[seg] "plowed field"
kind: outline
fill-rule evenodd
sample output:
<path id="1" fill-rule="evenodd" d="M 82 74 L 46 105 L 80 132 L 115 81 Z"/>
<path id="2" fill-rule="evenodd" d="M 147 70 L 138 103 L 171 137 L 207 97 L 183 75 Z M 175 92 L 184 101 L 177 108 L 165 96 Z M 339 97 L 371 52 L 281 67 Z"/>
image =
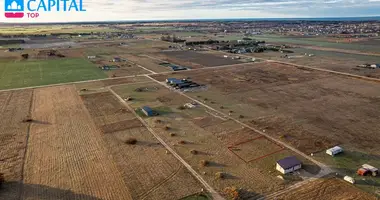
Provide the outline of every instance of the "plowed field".
<path id="1" fill-rule="evenodd" d="M 35 97 L 33 102 L 32 117 L 35 121 L 30 128 L 30 134 L 26 159 L 24 175 L 24 184 L 23 199 L 98 199 L 121 200 L 132 199 L 124 182 L 114 162 L 108 154 L 101 136 L 100 132 L 96 127 L 77 93 L 74 86 L 63 86 L 35 90 Z"/>

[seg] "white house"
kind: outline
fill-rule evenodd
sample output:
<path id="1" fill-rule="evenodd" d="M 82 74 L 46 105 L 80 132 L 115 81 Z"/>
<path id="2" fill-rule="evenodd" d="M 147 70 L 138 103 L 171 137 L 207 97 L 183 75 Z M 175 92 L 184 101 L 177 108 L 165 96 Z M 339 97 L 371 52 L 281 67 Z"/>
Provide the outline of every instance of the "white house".
<path id="1" fill-rule="evenodd" d="M 326 154 L 333 156 L 337 155 L 338 154 L 343 152 L 343 149 L 341 147 L 337 146 L 334 147 L 326 150 Z"/>
<path id="2" fill-rule="evenodd" d="M 280 171 L 281 173 L 286 174 L 293 172 L 302 168 L 302 162 L 298 160 L 295 156 L 290 156 L 292 157 L 289 157 L 282 159 L 278 161 L 277 162 L 276 166 L 276 170 Z"/>

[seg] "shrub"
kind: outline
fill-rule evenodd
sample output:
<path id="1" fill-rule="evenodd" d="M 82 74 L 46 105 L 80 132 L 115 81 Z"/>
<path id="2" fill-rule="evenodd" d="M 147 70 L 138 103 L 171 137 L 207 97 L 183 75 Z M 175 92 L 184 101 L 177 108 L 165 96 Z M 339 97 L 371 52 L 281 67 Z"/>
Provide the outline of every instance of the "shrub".
<path id="1" fill-rule="evenodd" d="M 243 115 L 239 115 L 240 120 L 241 119 L 245 117 Z"/>
<path id="2" fill-rule="evenodd" d="M 226 176 L 227 175 L 223 172 L 218 172 L 215 174 L 216 178 L 220 179 L 224 179 Z"/>
<path id="3" fill-rule="evenodd" d="M 137 143 L 137 139 L 133 138 L 128 138 L 125 142 L 126 144 L 133 145 Z"/>
<path id="4" fill-rule="evenodd" d="M 209 165 L 210 164 L 209 161 L 205 160 L 201 160 L 200 163 L 201 166 L 204 167 Z"/>
<path id="5" fill-rule="evenodd" d="M 186 108 L 186 107 L 182 105 L 177 108 L 180 110 L 185 110 Z"/>
<path id="6" fill-rule="evenodd" d="M 170 133 L 171 138 L 172 137 L 176 136 L 176 134 L 174 133 Z"/>
<path id="7" fill-rule="evenodd" d="M 224 109 L 224 106 L 220 106 L 220 109 Z"/>
<path id="8" fill-rule="evenodd" d="M 196 150 L 191 150 L 190 153 L 194 155 L 197 155 L 198 153 L 198 151 Z"/>
<path id="9" fill-rule="evenodd" d="M 187 141 L 182 140 L 178 141 L 178 144 L 186 144 L 186 142 Z"/>
<path id="10" fill-rule="evenodd" d="M 167 125 L 167 126 L 164 127 L 165 130 L 170 130 L 171 128 L 171 127 Z"/>

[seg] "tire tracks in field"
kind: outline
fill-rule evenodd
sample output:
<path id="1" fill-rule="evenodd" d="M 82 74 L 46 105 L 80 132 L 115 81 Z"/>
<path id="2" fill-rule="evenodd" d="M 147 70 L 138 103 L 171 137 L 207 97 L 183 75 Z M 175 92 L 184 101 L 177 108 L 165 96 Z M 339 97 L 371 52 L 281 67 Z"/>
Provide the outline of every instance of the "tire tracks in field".
<path id="1" fill-rule="evenodd" d="M 149 194 L 150 194 L 158 189 L 163 185 L 168 182 L 176 175 L 179 173 L 183 166 L 180 164 L 178 168 L 178 169 L 175 170 L 175 171 L 162 181 L 144 193 L 140 195 L 139 196 L 140 199 L 143 200 L 147 198 Z"/>
<path id="2" fill-rule="evenodd" d="M 29 140 L 31 127 L 32 124 L 30 123 L 28 123 L 26 135 L 25 144 L 25 149 L 23 153 L 23 156 L 21 170 L 21 176 L 19 194 L 19 199 L 22 200 L 24 189 L 24 174 L 25 168 L 26 158 L 28 147 Z M 31 113 L 32 114 L 35 97 L 34 94 L 34 90 L 32 90 L 30 99 L 30 103 L 28 115 L 31 117 Z"/>
<path id="3" fill-rule="evenodd" d="M 7 98 L 5 102 L 2 106 L 1 111 L 2 114 L 9 103 L 13 95 L 13 91 L 12 93 L 11 91 Z"/>

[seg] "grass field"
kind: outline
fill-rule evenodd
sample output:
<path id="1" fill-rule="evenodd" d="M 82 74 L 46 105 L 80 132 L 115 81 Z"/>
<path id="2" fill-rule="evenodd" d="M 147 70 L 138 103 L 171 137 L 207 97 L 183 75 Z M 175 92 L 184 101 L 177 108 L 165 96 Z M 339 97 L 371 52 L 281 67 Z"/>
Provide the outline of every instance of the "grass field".
<path id="1" fill-rule="evenodd" d="M 0 89 L 7 89 L 34 86 L 53 84 L 77 81 L 97 79 L 105 78 L 108 76 L 93 65 L 93 64 L 86 60 L 80 59 L 55 59 L 53 60 L 23 61 L 11 62 L 3 62 L 0 66 Z"/>

